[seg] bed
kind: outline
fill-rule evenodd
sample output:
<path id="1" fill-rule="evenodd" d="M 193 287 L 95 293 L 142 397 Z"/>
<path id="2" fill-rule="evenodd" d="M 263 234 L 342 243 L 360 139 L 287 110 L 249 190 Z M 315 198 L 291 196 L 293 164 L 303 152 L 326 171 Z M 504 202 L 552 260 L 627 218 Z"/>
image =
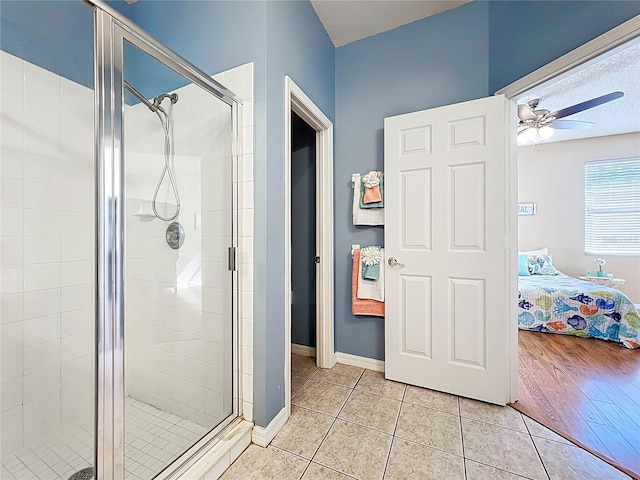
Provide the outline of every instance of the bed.
<path id="1" fill-rule="evenodd" d="M 640 347 L 640 315 L 631 301 L 626 295 L 618 290 L 606 287 L 558 273 L 557 275 L 537 275 L 519 276 L 518 309 L 518 325 L 520 329 L 541 332 L 566 334 L 584 337 L 592 337 L 620 343 L 625 347 L 632 349 Z"/>

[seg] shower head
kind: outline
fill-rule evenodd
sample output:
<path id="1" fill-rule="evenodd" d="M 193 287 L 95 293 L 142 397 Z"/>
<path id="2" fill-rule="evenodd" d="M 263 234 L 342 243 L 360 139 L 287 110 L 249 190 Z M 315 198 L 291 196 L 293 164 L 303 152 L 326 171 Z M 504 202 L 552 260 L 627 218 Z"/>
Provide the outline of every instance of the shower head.
<path id="1" fill-rule="evenodd" d="M 163 94 L 159 95 L 154 98 L 152 103 L 148 100 L 138 91 L 133 87 L 126 81 L 123 81 L 125 88 L 129 90 L 133 95 L 145 105 L 153 112 L 159 111 L 166 114 L 165 110 L 161 107 L 161 103 L 165 98 L 169 98 L 172 104 L 176 104 L 178 100 L 178 96 L 176 93 L 170 94 Z"/>
<path id="2" fill-rule="evenodd" d="M 165 98 L 169 98 L 172 104 L 173 104 L 177 103 L 178 99 L 178 95 L 175 93 L 171 94 L 162 94 L 155 97 L 153 101 L 153 104 L 156 108 L 161 109 L 160 105 Z"/>

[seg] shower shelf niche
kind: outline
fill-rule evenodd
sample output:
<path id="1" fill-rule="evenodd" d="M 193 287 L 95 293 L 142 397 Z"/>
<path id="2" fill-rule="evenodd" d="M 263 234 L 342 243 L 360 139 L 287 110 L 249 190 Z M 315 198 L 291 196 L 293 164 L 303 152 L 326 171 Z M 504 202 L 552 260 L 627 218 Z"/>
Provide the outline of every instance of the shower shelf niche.
<path id="1" fill-rule="evenodd" d="M 132 214 L 132 216 L 140 218 L 141 221 L 150 221 L 157 218 L 153 211 L 153 202 L 146 200 L 140 200 L 139 206 L 137 212 Z M 175 204 L 164 202 L 156 201 L 156 208 L 161 215 L 164 212 L 174 212 L 176 207 Z"/>
<path id="2" fill-rule="evenodd" d="M 137 212 L 132 215 L 135 217 L 137 217 L 144 221 L 148 221 L 152 220 L 156 218 L 155 214 L 153 212 L 152 205 L 152 201 L 141 201 Z"/>

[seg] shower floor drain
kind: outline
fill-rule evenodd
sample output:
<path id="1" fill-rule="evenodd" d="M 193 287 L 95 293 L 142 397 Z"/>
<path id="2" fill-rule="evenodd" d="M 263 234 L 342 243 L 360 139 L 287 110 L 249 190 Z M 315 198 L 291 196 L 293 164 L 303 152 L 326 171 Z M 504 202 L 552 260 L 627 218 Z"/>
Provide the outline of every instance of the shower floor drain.
<path id="1" fill-rule="evenodd" d="M 94 478 L 94 471 L 93 467 L 89 467 L 78 471 L 71 475 L 68 480 L 93 480 Z"/>

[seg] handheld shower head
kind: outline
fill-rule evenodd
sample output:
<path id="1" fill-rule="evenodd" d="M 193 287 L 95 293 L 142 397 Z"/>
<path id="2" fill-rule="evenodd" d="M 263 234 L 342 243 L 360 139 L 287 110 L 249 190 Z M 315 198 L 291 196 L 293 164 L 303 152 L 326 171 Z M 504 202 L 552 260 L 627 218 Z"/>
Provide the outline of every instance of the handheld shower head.
<path id="1" fill-rule="evenodd" d="M 162 102 L 165 98 L 169 98 L 172 104 L 173 104 L 177 103 L 178 99 L 178 95 L 175 93 L 171 94 L 162 94 L 155 97 L 153 101 L 153 105 L 157 108 L 161 108 L 160 106 Z"/>
<path id="2" fill-rule="evenodd" d="M 137 90 L 133 87 L 126 81 L 124 81 L 124 86 L 139 100 L 144 104 L 153 112 L 160 111 L 166 115 L 165 110 L 161 106 L 162 101 L 166 98 L 169 98 L 172 104 L 177 103 L 178 99 L 178 94 L 175 93 L 171 94 L 162 94 L 155 97 L 152 103 L 148 100 Z"/>

